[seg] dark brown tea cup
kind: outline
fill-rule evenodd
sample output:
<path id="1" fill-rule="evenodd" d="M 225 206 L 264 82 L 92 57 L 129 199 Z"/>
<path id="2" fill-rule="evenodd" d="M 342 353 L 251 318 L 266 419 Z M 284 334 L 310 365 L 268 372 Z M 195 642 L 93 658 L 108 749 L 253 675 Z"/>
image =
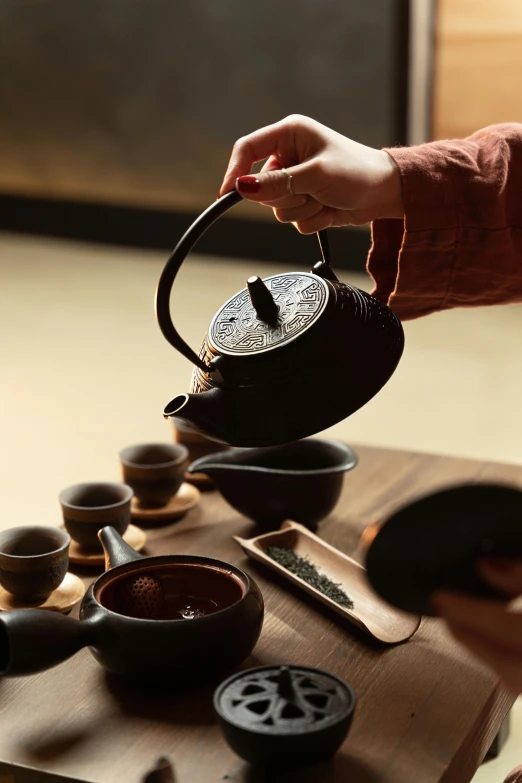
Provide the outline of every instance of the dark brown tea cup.
<path id="1" fill-rule="evenodd" d="M 65 527 L 73 540 L 79 544 L 82 549 L 86 550 L 101 551 L 102 547 L 97 536 L 98 530 L 106 526 L 111 526 L 117 530 L 120 535 L 124 534 L 131 520 L 131 502 L 133 495 L 132 487 L 118 483 L 84 483 L 71 486 L 63 490 L 59 496 Z"/>
<path id="2" fill-rule="evenodd" d="M 57 528 L 40 526 L 24 526 L 0 532 L 0 583 L 5 590 L 13 595 L 18 601 L 39 604 L 44 602 L 61 583 L 66 575 L 69 563 L 69 553 L 70 537 L 68 533 Z"/>
<path id="3" fill-rule="evenodd" d="M 124 449 L 119 453 L 124 481 L 132 488 L 140 506 L 147 508 L 157 508 L 165 506 L 178 491 L 183 483 L 185 472 L 189 463 L 189 451 L 183 444 L 146 444 L 131 446 Z"/>

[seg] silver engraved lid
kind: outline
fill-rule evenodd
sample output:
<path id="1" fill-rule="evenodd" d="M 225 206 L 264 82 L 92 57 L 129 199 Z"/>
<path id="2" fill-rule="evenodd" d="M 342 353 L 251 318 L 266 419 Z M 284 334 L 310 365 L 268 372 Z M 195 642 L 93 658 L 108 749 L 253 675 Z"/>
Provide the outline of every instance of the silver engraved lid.
<path id="1" fill-rule="evenodd" d="M 277 309 L 273 318 L 262 318 L 252 303 L 252 290 L 251 281 L 261 282 L 258 278 L 250 278 L 248 287 L 236 294 L 223 305 L 210 324 L 209 339 L 212 346 L 220 353 L 238 355 L 265 352 L 288 343 L 300 336 L 317 321 L 325 309 L 330 295 L 328 284 L 319 276 L 308 273 L 288 273 L 268 277 L 262 281 L 269 292 Z"/>

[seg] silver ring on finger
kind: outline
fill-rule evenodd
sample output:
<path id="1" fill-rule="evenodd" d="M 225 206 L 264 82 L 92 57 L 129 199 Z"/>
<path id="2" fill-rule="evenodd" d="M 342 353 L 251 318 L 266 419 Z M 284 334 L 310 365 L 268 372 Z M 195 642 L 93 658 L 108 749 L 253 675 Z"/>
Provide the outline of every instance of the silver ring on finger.
<path id="1" fill-rule="evenodd" d="M 294 196 L 294 194 L 292 188 L 292 177 L 284 167 L 280 170 L 283 172 L 287 179 L 286 183 L 286 187 L 288 195 L 293 196 Z"/>

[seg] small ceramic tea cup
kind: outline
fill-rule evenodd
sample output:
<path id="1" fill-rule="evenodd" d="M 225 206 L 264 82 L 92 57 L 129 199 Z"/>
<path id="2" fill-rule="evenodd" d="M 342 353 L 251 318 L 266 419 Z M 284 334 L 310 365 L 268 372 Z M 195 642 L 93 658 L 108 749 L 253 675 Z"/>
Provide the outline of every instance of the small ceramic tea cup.
<path id="1" fill-rule="evenodd" d="M 68 533 L 55 527 L 35 526 L 24 526 L 0 532 L 0 585 L 20 602 L 42 604 L 61 583 L 66 575 L 69 563 L 69 553 L 70 537 Z"/>
<path id="2" fill-rule="evenodd" d="M 181 487 L 189 461 L 189 451 L 183 444 L 146 444 L 130 446 L 122 450 L 119 454 L 124 480 L 133 490 L 140 505 L 145 508 L 157 508 L 165 506 Z"/>
<path id="3" fill-rule="evenodd" d="M 59 498 L 62 510 L 65 527 L 73 540 L 79 544 L 82 549 L 101 551 L 102 548 L 97 536 L 98 530 L 106 526 L 112 526 L 123 536 L 131 520 L 131 502 L 133 495 L 132 487 L 119 483 L 83 483 L 71 486 L 61 491 Z"/>

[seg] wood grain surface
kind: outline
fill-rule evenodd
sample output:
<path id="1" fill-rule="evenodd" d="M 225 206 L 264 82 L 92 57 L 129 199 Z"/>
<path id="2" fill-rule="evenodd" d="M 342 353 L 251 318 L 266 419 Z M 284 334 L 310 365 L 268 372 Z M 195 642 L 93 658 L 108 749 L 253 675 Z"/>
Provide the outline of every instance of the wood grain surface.
<path id="1" fill-rule="evenodd" d="M 424 620 L 412 641 L 390 648 L 373 643 L 333 613 L 267 569 L 248 560 L 231 536 L 252 537 L 257 532 L 253 524 L 233 511 L 216 491 L 204 494 L 199 505 L 174 525 L 148 532 L 148 553 L 198 553 L 232 561 L 250 573 L 262 589 L 266 603 L 266 618 L 260 641 L 245 666 L 290 663 L 321 667 L 342 677 L 354 687 L 358 700 L 354 723 L 345 743 L 330 765 L 281 775 L 285 783 L 408 783 L 464 783 L 470 781 L 514 700 L 497 686 L 496 680 L 452 640 L 438 620 Z M 91 783 L 139 783 L 160 755 L 169 757 L 174 764 L 177 783 L 258 783 L 278 780 L 250 768 L 228 749 L 214 720 L 211 705 L 212 688 L 184 694 L 141 692 L 106 675 L 86 649 L 56 669 L 27 678 L 0 680 L 0 771 L 10 783 L 32 783 L 79 779 Z M 319 535 L 348 555 L 355 551 L 363 528 L 380 520 L 406 500 L 437 487 L 464 480 L 499 479 L 521 485 L 522 471 L 518 467 L 370 448 L 357 448 L 361 463 L 346 476 L 342 499 L 332 515 L 320 525 Z M 5 772 L 13 763 L 19 767 L 11 773 Z"/>

